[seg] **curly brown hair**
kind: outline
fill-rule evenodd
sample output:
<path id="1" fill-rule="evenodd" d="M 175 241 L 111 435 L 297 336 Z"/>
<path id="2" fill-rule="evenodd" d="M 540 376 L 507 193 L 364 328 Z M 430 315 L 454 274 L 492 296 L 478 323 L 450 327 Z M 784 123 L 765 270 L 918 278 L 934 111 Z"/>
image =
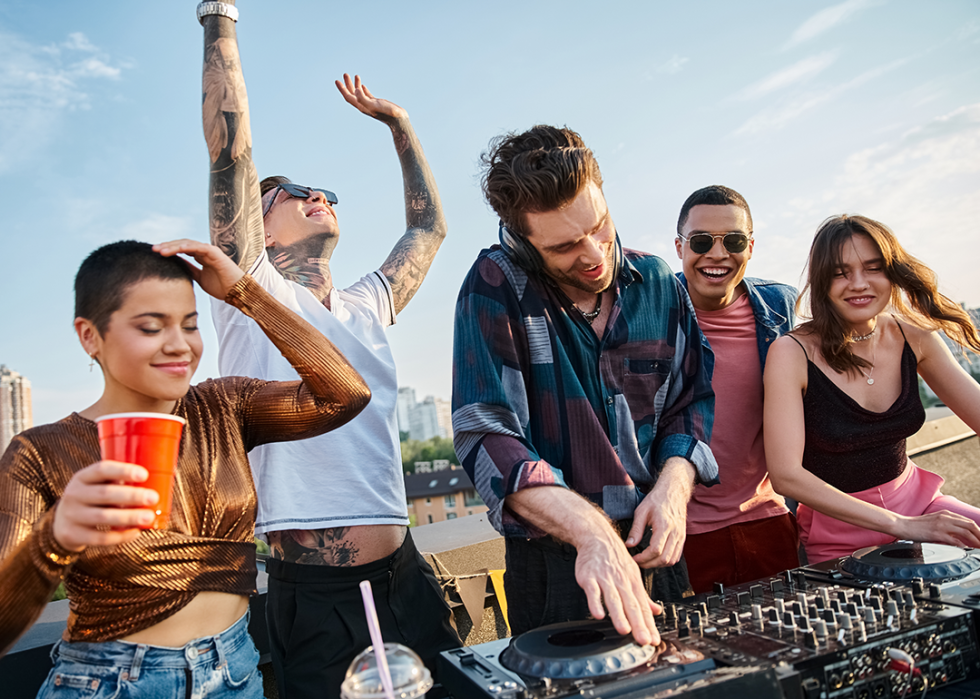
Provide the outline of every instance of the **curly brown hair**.
<path id="1" fill-rule="evenodd" d="M 938 291 L 935 273 L 903 248 L 892 231 L 882 223 L 860 215 L 839 215 L 825 220 L 818 229 L 809 253 L 806 284 L 797 302 L 797 313 L 801 313 L 805 300 L 809 303 L 811 320 L 801 325 L 799 330 L 819 338 L 820 350 L 828 364 L 838 372 L 857 371 L 863 367 L 871 367 L 870 363 L 851 352 L 850 333 L 828 297 L 835 273 L 842 264 L 842 246 L 855 235 L 866 235 L 880 250 L 886 276 L 891 284 L 891 304 L 895 311 L 920 327 L 942 331 L 961 347 L 980 352 L 980 336 L 969 315 L 958 305 Z"/>
<path id="2" fill-rule="evenodd" d="M 487 201 L 505 225 L 515 234 L 526 237 L 528 232 L 526 214 L 553 211 L 565 208 L 591 182 L 602 188 L 602 178 L 599 167 L 591 150 L 587 148 L 579 134 L 569 129 L 545 125 L 537 125 L 522 133 L 510 133 L 494 138 L 480 159 L 482 169 L 481 186 Z"/>

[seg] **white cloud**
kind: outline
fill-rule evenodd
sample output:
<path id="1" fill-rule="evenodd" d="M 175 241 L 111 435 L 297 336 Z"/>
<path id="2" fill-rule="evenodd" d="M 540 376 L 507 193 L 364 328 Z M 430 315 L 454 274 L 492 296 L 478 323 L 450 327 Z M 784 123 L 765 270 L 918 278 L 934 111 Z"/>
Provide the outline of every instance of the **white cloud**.
<path id="1" fill-rule="evenodd" d="M 838 56 L 838 51 L 831 51 L 812 56 L 797 62 L 768 76 L 762 80 L 744 89 L 739 95 L 741 99 L 754 99 L 784 88 L 796 85 L 818 74 L 835 62 Z"/>
<path id="2" fill-rule="evenodd" d="M 836 85 L 819 92 L 812 92 L 791 98 L 780 105 L 769 107 L 753 116 L 734 132 L 740 135 L 747 135 L 779 129 L 803 114 L 820 105 L 833 100 L 850 90 L 860 86 L 889 72 L 906 63 L 909 59 L 900 59 L 891 63 L 871 69 L 842 84 Z"/>
<path id="3" fill-rule="evenodd" d="M 824 9 L 811 16 L 801 25 L 797 28 L 783 47 L 784 50 L 791 48 L 810 40 L 846 21 L 855 14 L 865 9 L 883 4 L 884 0 L 847 0 L 847 1 Z"/>
<path id="4" fill-rule="evenodd" d="M 976 283 L 976 223 L 980 218 L 980 160 L 975 156 L 980 150 L 980 107 L 979 103 L 964 106 L 908 131 L 898 138 L 854 153 L 844 161 L 832 185 L 811 197 L 789 201 L 781 215 L 790 220 L 781 229 L 792 231 L 791 240 L 796 252 L 787 254 L 787 259 L 797 259 L 804 246 L 808 247 L 817 224 L 827 216 L 842 213 L 859 213 L 879 220 L 891 227 L 906 248 L 938 273 L 941 290 L 956 301 L 980 306 L 980 287 Z"/>
<path id="5" fill-rule="evenodd" d="M 82 34 L 77 32 L 69 35 L 65 42 L 41 46 L 34 45 L 13 34 L 0 33 L 0 174 L 13 169 L 19 164 L 28 160 L 48 143 L 56 131 L 60 120 L 66 112 L 89 109 L 92 101 L 90 91 L 98 81 L 117 80 L 121 74 L 121 69 L 112 65 L 112 61 Z"/>
<path id="6" fill-rule="evenodd" d="M 656 72 L 664 74 L 675 74 L 679 72 L 685 64 L 689 61 L 689 57 L 682 57 L 676 54 L 674 54 L 670 59 L 656 68 Z"/>
<path id="7" fill-rule="evenodd" d="M 156 243 L 181 238 L 191 237 L 192 224 L 190 218 L 173 216 L 162 214 L 152 214 L 146 218 L 123 225 L 121 229 L 119 238 L 133 239 Z"/>

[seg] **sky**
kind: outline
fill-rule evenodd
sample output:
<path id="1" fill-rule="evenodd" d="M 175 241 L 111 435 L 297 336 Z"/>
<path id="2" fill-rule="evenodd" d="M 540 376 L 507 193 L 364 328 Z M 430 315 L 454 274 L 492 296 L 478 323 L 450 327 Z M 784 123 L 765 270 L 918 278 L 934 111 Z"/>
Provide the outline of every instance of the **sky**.
<path id="1" fill-rule="evenodd" d="M 580 133 L 600 161 L 607 201 L 624 246 L 656 253 L 680 270 L 673 244 L 678 210 L 691 191 L 719 183 L 741 191 L 752 207 L 756 244 L 748 274 L 800 285 L 810 240 L 822 219 L 844 212 L 867 215 L 888 224 L 907 248 L 937 272 L 941 290 L 957 302 L 980 307 L 976 224 L 980 219 L 980 4 L 973 0 L 848 0 L 844 2 L 575 2 L 302 2 L 239 1 L 238 39 L 250 102 L 254 160 L 261 177 L 276 174 L 338 193 L 341 239 L 331 269 L 341 288 L 379 267 L 405 228 L 400 170 L 387 128 L 345 104 L 332 82 L 345 72 L 360 74 L 373 93 L 407 108 L 438 183 L 450 231 L 420 291 L 389 331 L 402 385 L 448 400 L 451 394 L 452 320 L 459 285 L 479 251 L 496 240 L 496 219 L 479 190 L 479 158 L 492 137 L 539 123 L 566 125 Z M 72 278 L 85 254 L 101 244 L 129 237 L 154 242 L 180 237 L 207 238 L 208 162 L 200 115 L 203 39 L 192 2 L 98 2 L 4 0 L 0 5 L 0 235 L 7 253 L 0 279 L 0 362 L 32 380 L 35 424 L 55 421 L 96 401 L 103 385 L 73 333 Z M 206 351 L 195 380 L 217 375 L 217 345 L 206 300 L 198 295 Z"/>

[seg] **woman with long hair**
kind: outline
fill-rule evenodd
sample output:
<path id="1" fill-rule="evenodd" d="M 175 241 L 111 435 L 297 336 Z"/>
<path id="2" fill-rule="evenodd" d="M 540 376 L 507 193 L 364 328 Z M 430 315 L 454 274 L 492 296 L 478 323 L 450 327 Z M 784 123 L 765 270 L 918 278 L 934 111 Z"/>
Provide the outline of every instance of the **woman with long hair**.
<path id="1" fill-rule="evenodd" d="M 804 296 L 809 297 L 810 320 L 772 344 L 765 371 L 764 421 L 767 463 L 775 490 L 800 502 L 796 516 L 810 563 L 850 554 L 862 547 L 884 544 L 897 539 L 980 547 L 980 510 L 941 493 L 942 477 L 917 467 L 906 456 L 906 438 L 919 430 L 925 419 L 916 374 L 973 430 L 980 432 L 980 385 L 961 367 L 939 335 L 940 330 L 962 347 L 980 352 L 980 336 L 967 313 L 938 291 L 934 273 L 902 247 L 885 225 L 865 217 L 844 215 L 828 219 L 819 227 L 811 248 Z"/>
<path id="2" fill-rule="evenodd" d="M 308 438 L 345 424 L 366 405 L 371 395 L 362 378 L 326 338 L 275 300 L 216 247 L 185 239 L 156 246 L 129 240 L 101 247 L 84 260 L 75 279 L 75 329 L 82 347 L 104 373 L 103 395 L 92 405 L 57 422 L 29 429 L 16 436 L 0 459 L 0 653 L 4 653 L 37 618 L 63 579 L 71 608 L 66 634 L 52 652 L 55 664 L 38 696 L 145 697 L 262 697 L 262 682 L 256 667 L 258 655 L 247 631 L 248 596 L 255 593 L 256 567 L 253 534 L 257 503 L 246 452 L 263 443 Z M 301 380 L 274 382 L 231 376 L 190 386 L 203 348 L 197 325 L 193 279 L 209 294 L 232 304 L 254 320 L 293 364 Z M 171 523 L 162 529 L 148 529 L 158 493 L 140 486 L 148 472 L 138 465 L 101 460 L 95 419 L 120 412 L 162 413 L 185 419 L 174 484 Z M 179 252 L 195 259 L 200 268 L 175 256 Z"/>

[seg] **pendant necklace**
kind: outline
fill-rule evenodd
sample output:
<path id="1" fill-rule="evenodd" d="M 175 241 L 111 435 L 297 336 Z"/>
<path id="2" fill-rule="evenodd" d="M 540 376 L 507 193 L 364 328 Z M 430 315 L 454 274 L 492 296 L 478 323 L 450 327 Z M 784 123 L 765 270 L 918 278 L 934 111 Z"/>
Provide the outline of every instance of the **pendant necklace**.
<path id="1" fill-rule="evenodd" d="M 591 326 L 601 311 L 602 297 L 602 292 L 597 294 L 597 301 L 594 310 L 590 312 L 579 311 Z"/>
<path id="2" fill-rule="evenodd" d="M 875 367 L 876 359 L 876 345 L 873 346 L 873 354 L 871 364 L 871 372 L 866 372 L 863 367 L 858 367 L 862 374 L 866 377 L 868 385 L 874 385 L 874 379 L 872 378 Z M 869 337 L 873 335 L 875 331 L 873 331 L 866 337 Z M 860 341 L 860 339 L 855 338 L 855 341 Z"/>

